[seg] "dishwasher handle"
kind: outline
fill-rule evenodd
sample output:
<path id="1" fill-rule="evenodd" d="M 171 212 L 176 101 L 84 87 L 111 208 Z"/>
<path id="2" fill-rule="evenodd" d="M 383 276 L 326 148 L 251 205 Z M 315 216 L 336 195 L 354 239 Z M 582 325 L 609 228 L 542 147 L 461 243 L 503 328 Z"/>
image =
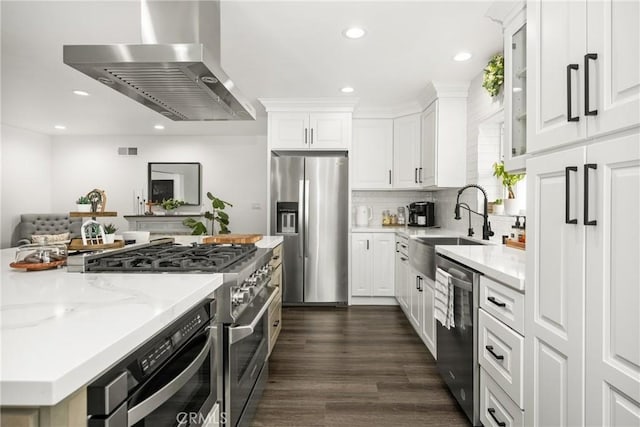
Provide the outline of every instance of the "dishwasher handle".
<path id="1" fill-rule="evenodd" d="M 473 292 L 473 283 L 466 280 L 461 279 L 452 275 L 451 275 L 450 271 L 445 270 L 437 266 L 436 270 L 439 270 L 448 280 L 453 286 L 469 292 Z"/>

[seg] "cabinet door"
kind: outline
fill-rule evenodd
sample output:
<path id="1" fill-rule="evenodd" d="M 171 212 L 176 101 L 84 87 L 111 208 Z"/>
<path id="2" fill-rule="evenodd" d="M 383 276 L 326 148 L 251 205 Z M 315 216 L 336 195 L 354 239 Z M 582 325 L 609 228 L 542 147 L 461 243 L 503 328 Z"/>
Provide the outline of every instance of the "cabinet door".
<path id="1" fill-rule="evenodd" d="M 269 137 L 272 149 L 307 149 L 309 146 L 309 113 L 303 113 L 273 112 L 269 114 Z"/>
<path id="2" fill-rule="evenodd" d="M 587 258 L 587 267 L 586 309 L 588 314 L 586 328 L 586 419 L 588 424 L 596 426 L 640 426 L 640 336 L 638 329 L 640 314 L 638 307 L 640 300 L 640 208 L 640 135 L 636 134 L 587 147 L 587 163 L 596 164 L 598 168 L 589 172 L 589 220 L 597 222 L 594 226 L 586 226 Z"/>
<path id="3" fill-rule="evenodd" d="M 372 254 L 373 248 L 372 235 L 369 233 L 353 233 L 351 239 L 351 268 L 352 296 L 372 296 L 372 286 L 373 258 Z"/>
<path id="4" fill-rule="evenodd" d="M 409 303 L 409 319 L 413 325 L 417 333 L 420 334 L 423 316 L 422 309 L 423 304 L 422 299 L 422 293 L 419 289 L 419 280 L 418 282 L 419 273 L 411 267 L 410 270 L 408 283 Z"/>
<path id="5" fill-rule="evenodd" d="M 576 141 L 586 137 L 586 122 L 583 112 L 583 56 L 586 51 L 586 1 L 527 1 L 527 89 L 527 151 L 530 153 L 551 148 Z M 568 110 L 568 89 L 569 85 L 571 89 L 571 115 L 577 121 L 569 121 Z M 568 70 L 569 64 L 574 64 L 578 69 Z M 568 74 L 572 84 L 568 85 Z"/>
<path id="6" fill-rule="evenodd" d="M 396 287 L 399 288 L 400 304 L 404 309 L 406 314 L 409 312 L 409 295 L 410 273 L 410 267 L 408 259 L 404 254 L 400 254 L 400 279 L 396 281 Z"/>
<path id="7" fill-rule="evenodd" d="M 422 114 L 421 119 L 421 163 L 422 167 L 419 171 L 419 182 L 420 186 L 436 186 L 437 162 L 437 107 L 438 101 L 434 101 Z"/>
<path id="8" fill-rule="evenodd" d="M 393 145 L 393 122 L 389 119 L 379 120 L 353 120 L 353 132 L 352 163 L 353 167 L 352 184 L 353 189 L 366 188 L 390 188 L 391 184 Z"/>
<path id="9" fill-rule="evenodd" d="M 640 124 L 640 2 L 619 0 L 587 1 L 587 50 L 583 53 L 596 54 L 598 57 L 585 61 L 582 66 L 589 66 L 589 111 L 597 110 L 597 115 L 589 116 L 587 123 L 587 132 L 589 137 Z"/>
<path id="10" fill-rule="evenodd" d="M 427 347 L 435 359 L 437 359 L 436 342 L 437 344 L 436 335 L 436 321 L 434 315 L 435 293 L 435 284 L 433 280 L 422 275 L 423 313 L 422 332 L 421 334 L 425 342 Z"/>
<path id="11" fill-rule="evenodd" d="M 351 137 L 351 113 L 311 113 L 309 117 L 310 132 L 309 139 L 309 148 L 316 150 L 321 149 L 338 149 L 345 150 L 349 149 Z"/>
<path id="12" fill-rule="evenodd" d="M 585 148 L 577 148 L 527 160 L 527 259 L 526 268 L 527 286 L 525 304 L 525 363 L 527 367 L 524 380 L 527 385 L 525 393 L 525 426 L 570 426 L 584 424 L 584 359 L 585 232 L 580 211 L 582 204 L 582 166 L 585 160 Z M 565 223 L 565 200 L 568 200 L 568 215 L 570 219 L 577 219 L 576 223 Z M 577 166 L 577 172 L 569 171 L 568 198 L 565 178 L 568 167 Z"/>
<path id="13" fill-rule="evenodd" d="M 419 114 L 416 114 L 393 120 L 393 188 L 412 188 L 419 187 L 418 176 L 420 166 L 420 154 L 421 136 L 420 132 L 421 120 Z"/>
<path id="14" fill-rule="evenodd" d="M 394 272 L 395 250 L 395 238 L 394 233 L 375 233 L 373 236 L 373 296 L 394 296 Z"/>

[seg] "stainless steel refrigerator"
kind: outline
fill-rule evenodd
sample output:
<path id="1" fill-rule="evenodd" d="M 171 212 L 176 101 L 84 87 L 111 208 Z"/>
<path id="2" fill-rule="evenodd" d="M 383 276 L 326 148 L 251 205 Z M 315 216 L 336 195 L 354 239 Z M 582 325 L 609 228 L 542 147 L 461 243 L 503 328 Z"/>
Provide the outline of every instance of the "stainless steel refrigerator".
<path id="1" fill-rule="evenodd" d="M 335 153 L 313 156 L 290 156 L 273 153 L 271 160 L 271 234 L 283 236 L 283 303 L 288 304 L 321 303 L 346 303 L 348 286 L 348 160 L 345 153 Z"/>

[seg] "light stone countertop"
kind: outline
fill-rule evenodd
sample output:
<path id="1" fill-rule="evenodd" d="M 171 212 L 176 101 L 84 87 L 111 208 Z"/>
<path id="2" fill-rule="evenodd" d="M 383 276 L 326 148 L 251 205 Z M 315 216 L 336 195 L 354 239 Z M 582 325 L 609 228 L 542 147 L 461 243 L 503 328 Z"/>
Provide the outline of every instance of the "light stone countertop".
<path id="1" fill-rule="evenodd" d="M 436 252 L 446 256 L 459 262 L 515 289 L 524 292 L 525 290 L 525 284 L 526 256 L 525 251 L 508 247 L 503 245 L 471 246 L 459 246 L 437 245 Z"/>
<path id="2" fill-rule="evenodd" d="M 256 247 L 261 248 L 265 248 L 270 249 L 275 247 L 279 244 L 283 242 L 283 236 L 263 236 L 261 240 L 260 240 L 255 243 Z M 192 243 L 201 243 L 204 236 L 184 235 L 168 235 L 165 237 L 170 237 L 174 239 L 175 243 L 183 245 L 188 245 Z M 155 235 L 154 238 L 158 238 Z"/>
<path id="3" fill-rule="evenodd" d="M 68 273 L 65 268 L 53 270 L 29 272 L 10 268 L 9 264 L 13 261 L 15 249 L 5 249 L 1 251 L 0 314 L 0 405 L 37 406 L 54 405 L 85 385 L 206 297 L 222 284 L 222 274 L 178 274 Z"/>

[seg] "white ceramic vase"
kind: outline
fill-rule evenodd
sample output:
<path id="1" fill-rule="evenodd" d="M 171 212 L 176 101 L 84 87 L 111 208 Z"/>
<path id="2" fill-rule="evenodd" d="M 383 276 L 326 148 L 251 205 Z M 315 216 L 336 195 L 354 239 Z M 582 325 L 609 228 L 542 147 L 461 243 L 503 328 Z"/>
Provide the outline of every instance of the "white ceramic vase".
<path id="1" fill-rule="evenodd" d="M 103 239 L 104 244 L 113 244 L 115 241 L 115 234 L 104 234 Z"/>
<path id="2" fill-rule="evenodd" d="M 518 215 L 519 213 L 519 203 L 518 199 L 514 198 L 515 199 L 504 199 L 504 205 L 505 213 L 508 215 Z"/>
<path id="3" fill-rule="evenodd" d="M 504 204 L 494 204 L 493 207 L 493 214 L 498 215 L 503 215 L 504 213 Z"/>
<path id="4" fill-rule="evenodd" d="M 76 211 L 79 212 L 91 212 L 91 205 L 89 204 L 77 204 L 76 207 Z"/>

